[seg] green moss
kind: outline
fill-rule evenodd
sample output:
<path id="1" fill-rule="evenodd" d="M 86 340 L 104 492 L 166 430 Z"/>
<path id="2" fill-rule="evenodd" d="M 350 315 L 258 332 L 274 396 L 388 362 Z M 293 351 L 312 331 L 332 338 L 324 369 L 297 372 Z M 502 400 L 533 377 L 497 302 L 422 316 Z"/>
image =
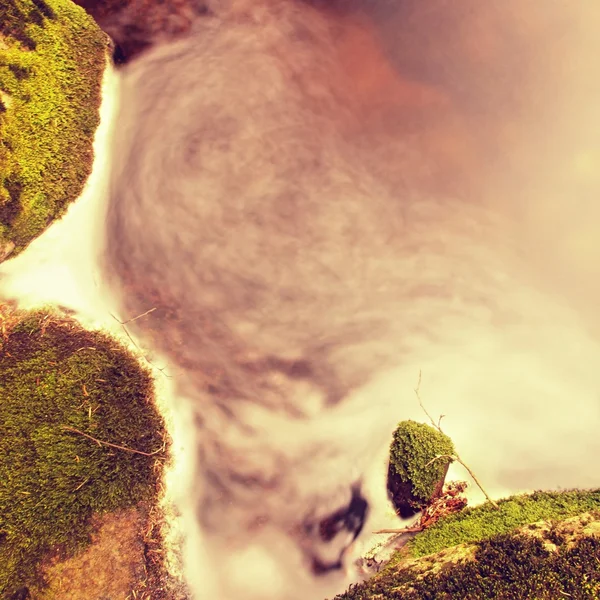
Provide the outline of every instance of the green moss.
<path id="1" fill-rule="evenodd" d="M 454 454 L 454 447 L 450 438 L 429 425 L 408 420 L 400 423 L 395 431 L 390 450 L 390 461 L 391 465 L 403 483 L 410 483 L 412 487 L 412 494 L 415 498 L 414 508 L 418 510 L 428 503 L 440 481 L 445 477 L 446 469 L 451 460 L 447 458 L 436 459 L 437 456 L 450 456 Z"/>
<path id="2" fill-rule="evenodd" d="M 443 520 L 433 527 L 419 534 L 390 561 L 382 571 L 363 583 L 354 586 L 336 598 L 340 600 L 382 600 L 387 599 L 420 600 L 449 600 L 456 597 L 465 600 L 532 598 L 538 600 L 565 598 L 596 600 L 600 595 L 600 490 L 561 492 L 536 492 L 530 495 L 520 495 L 499 501 L 500 511 L 488 505 L 466 510 Z"/>
<path id="3" fill-rule="evenodd" d="M 549 550 L 542 540 L 520 533 L 496 536 L 477 545 L 472 557 L 433 572 L 421 573 L 415 567 L 400 568 L 368 582 L 351 588 L 344 594 L 337 596 L 339 600 L 393 599 L 412 600 L 448 600 L 452 599 L 473 600 L 506 600 L 523 599 L 552 600 L 562 598 L 573 598 L 581 600 L 596 600 L 600 595 L 600 538 L 592 535 L 583 535 L 570 544 L 561 544 L 554 550 Z"/>
<path id="4" fill-rule="evenodd" d="M 164 430 L 162 420 L 154 408 L 151 377 L 124 348 L 104 334 L 85 331 L 72 320 L 43 310 L 25 314 L 8 312 L 7 306 L 0 306 L 0 323 L 4 335 L 0 339 L 0 598 L 21 586 L 39 582 L 37 570 L 40 560 L 51 550 L 68 555 L 89 541 L 91 515 L 131 506 L 156 497 L 158 465 L 165 457 L 164 451 L 148 456 L 97 443 L 64 427 L 74 428 L 101 441 L 148 453 L 163 449 Z"/>
<path id="5" fill-rule="evenodd" d="M 414 538 L 409 544 L 411 555 L 415 557 L 427 555 L 458 544 L 486 539 L 508 532 L 517 527 L 544 519 L 558 519 L 580 514 L 587 511 L 600 509 L 600 491 L 574 491 L 561 492 L 536 492 L 530 495 L 519 495 L 498 501 L 499 509 L 494 509 L 489 503 L 473 508 L 467 508 L 460 512 L 443 519 Z"/>
<path id="6" fill-rule="evenodd" d="M 4 111 L 0 110 L 0 248 L 12 242 L 15 246 L 13 255 L 18 254 L 55 219 L 63 215 L 69 203 L 79 196 L 90 173 L 93 159 L 92 141 L 99 119 L 100 93 L 108 40 L 85 11 L 68 0 L 5 0 L 0 7 L 0 97 Z"/>

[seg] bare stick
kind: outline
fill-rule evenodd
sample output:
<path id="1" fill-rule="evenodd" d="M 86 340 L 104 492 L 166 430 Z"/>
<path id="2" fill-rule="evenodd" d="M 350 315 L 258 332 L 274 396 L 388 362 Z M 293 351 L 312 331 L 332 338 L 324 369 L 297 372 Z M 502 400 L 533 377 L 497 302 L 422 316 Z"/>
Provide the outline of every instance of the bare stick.
<path id="1" fill-rule="evenodd" d="M 436 461 L 440 459 L 445 458 L 449 459 L 452 461 L 456 460 L 458 462 L 456 455 L 436 455 L 436 456 L 425 464 L 424 468 L 425 468 L 432 464 Z"/>
<path id="2" fill-rule="evenodd" d="M 164 446 L 156 451 L 149 453 L 129 448 L 111 443 L 100 440 L 89 435 L 77 429 L 67 426 L 62 425 L 62 429 L 70 431 L 78 434 L 90 439 L 95 442 L 100 446 L 105 445 L 117 449 L 146 456 L 152 456 L 158 454 L 164 450 Z"/>
<path id="3" fill-rule="evenodd" d="M 411 527 L 413 528 L 395 529 L 383 529 L 372 532 L 375 534 L 384 534 L 388 533 L 401 534 L 408 533 L 419 532 L 423 531 L 424 527 Z"/>
<path id="4" fill-rule="evenodd" d="M 420 388 L 422 377 L 422 373 L 419 369 L 419 376 L 417 386 L 414 390 L 417 398 L 419 402 L 420 406 L 426 415 L 429 419 L 431 423 L 436 429 L 442 433 L 440 422 L 441 422 L 441 416 L 437 425 L 434 420 L 430 414 L 425 407 L 420 396 Z"/>
<path id="5" fill-rule="evenodd" d="M 443 455 L 435 457 L 429 464 L 439 458 L 449 458 L 457 462 L 465 468 L 476 484 L 493 507 L 497 509 L 499 508 L 498 504 L 491 498 L 483 487 L 481 483 L 470 468 L 467 466 L 457 453 L 452 456 L 445 456 Z M 437 429 L 441 433 L 443 433 L 440 423 L 443 415 L 439 419 L 437 424 L 425 407 L 420 396 L 420 388 L 422 375 L 420 370 L 417 386 L 414 391 L 421 407 L 429 419 L 433 427 Z"/>
<path id="6" fill-rule="evenodd" d="M 145 312 L 124 322 L 120 321 L 118 322 L 122 325 L 124 325 L 134 321 L 153 312 L 158 308 L 154 307 Z"/>
<path id="7" fill-rule="evenodd" d="M 109 312 L 110 316 L 118 322 L 122 326 L 123 330 L 131 342 L 140 352 L 145 361 L 153 368 L 158 370 L 166 377 L 170 379 L 172 377 L 164 372 L 165 367 L 161 368 L 158 367 L 151 362 L 132 337 L 129 332 L 125 326 L 126 324 L 134 321 L 146 315 L 151 313 L 157 309 L 155 307 L 139 315 L 124 322 L 120 321 L 116 316 Z"/>
<path id="8" fill-rule="evenodd" d="M 85 480 L 78 486 L 73 490 L 73 492 L 77 491 L 83 487 L 90 479 L 89 477 Z"/>

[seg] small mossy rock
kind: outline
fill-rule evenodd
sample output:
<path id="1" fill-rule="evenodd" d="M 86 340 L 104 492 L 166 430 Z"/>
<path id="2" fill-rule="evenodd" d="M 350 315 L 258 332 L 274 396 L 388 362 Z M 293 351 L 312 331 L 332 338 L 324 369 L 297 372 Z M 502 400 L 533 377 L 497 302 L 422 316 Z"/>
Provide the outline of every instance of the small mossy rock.
<path id="1" fill-rule="evenodd" d="M 109 48 L 109 40 L 85 11 L 68 0 L 1 0 L 0 5 L 0 261 L 17 255 L 53 221 L 65 213 L 70 203 L 79 196 L 91 171 L 93 159 L 92 141 L 99 119 L 102 77 Z"/>
<path id="2" fill-rule="evenodd" d="M 68 557 L 89 543 L 92 516 L 156 501 L 166 451 L 164 423 L 153 403 L 154 395 L 152 377 L 125 348 L 104 333 L 85 331 L 76 321 L 57 312 L 44 311 L 22 312 L 0 304 L 0 596 L 4 600 L 25 589 L 40 586 L 40 564 L 50 553 Z"/>
<path id="3" fill-rule="evenodd" d="M 396 429 L 390 449 L 390 458 L 387 487 L 394 506 L 401 517 L 406 518 L 421 510 L 435 499 L 440 496 L 451 459 L 447 458 L 435 458 L 440 456 L 447 457 L 454 455 L 454 447 L 450 438 L 429 425 L 409 420 L 400 423 Z"/>

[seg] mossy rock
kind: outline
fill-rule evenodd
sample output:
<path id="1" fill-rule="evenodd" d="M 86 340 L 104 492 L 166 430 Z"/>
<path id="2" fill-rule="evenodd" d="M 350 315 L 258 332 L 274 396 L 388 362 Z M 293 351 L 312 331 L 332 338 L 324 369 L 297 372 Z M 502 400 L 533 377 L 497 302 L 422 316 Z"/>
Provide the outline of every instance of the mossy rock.
<path id="1" fill-rule="evenodd" d="M 154 405 L 152 377 L 125 348 L 104 333 L 84 331 L 72 318 L 42 310 L 26 313 L 0 305 L 0 598 L 10 598 L 19 589 L 43 586 L 39 569 L 40 562 L 50 555 L 71 556 L 90 542 L 91 517 L 143 504 L 152 505 L 156 502 L 162 469 L 167 451 L 164 424 Z"/>
<path id="2" fill-rule="evenodd" d="M 399 514 L 405 518 L 424 508 L 441 493 L 446 475 L 451 459 L 446 457 L 454 455 L 454 447 L 450 438 L 433 427 L 422 423 L 409 420 L 400 423 L 395 431 L 390 449 L 390 460 L 388 476 L 388 489 L 392 497 L 392 501 Z"/>
<path id="3" fill-rule="evenodd" d="M 529 495 L 520 495 L 499 501 L 499 508 L 495 509 L 489 504 L 469 509 L 443 519 L 408 542 L 381 571 L 365 582 L 351 587 L 346 593 L 336 596 L 337 600 L 376 600 L 391 599 L 414 600 L 495 600 L 509 600 L 531 598 L 546 600 L 573 598 L 589 600 L 600 598 L 600 490 L 576 491 L 562 492 L 539 492 Z"/>
<path id="4" fill-rule="evenodd" d="M 68 0 L 3 0 L 0 4 L 0 262 L 8 256 L 16 256 L 53 221 L 65 213 L 69 204 L 79 196 L 91 171 L 93 159 L 92 140 L 98 124 L 102 77 L 110 41 L 85 11 Z"/>

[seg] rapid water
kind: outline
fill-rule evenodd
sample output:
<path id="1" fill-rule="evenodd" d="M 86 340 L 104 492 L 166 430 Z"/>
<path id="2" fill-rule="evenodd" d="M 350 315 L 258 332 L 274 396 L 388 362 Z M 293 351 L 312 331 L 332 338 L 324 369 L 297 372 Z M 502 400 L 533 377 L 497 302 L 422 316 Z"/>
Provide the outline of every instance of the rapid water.
<path id="1" fill-rule="evenodd" d="M 19 257 L 0 266 L 0 293 L 27 308 L 48 302 L 74 309 L 85 325 L 124 334 L 111 313 L 124 321 L 155 309 L 129 326 L 140 347 L 173 377 L 168 383 L 157 371 L 162 404 L 175 440 L 175 465 L 169 478 L 167 500 L 178 507 L 186 578 L 196 598 L 304 600 L 329 598 L 358 577 L 351 560 L 374 543 L 373 529 L 401 525 L 391 511 L 385 488 L 387 450 L 395 424 L 402 419 L 427 420 L 413 392 L 421 372 L 420 397 L 454 443 L 494 499 L 521 491 L 599 486 L 600 419 L 599 258 L 600 87 L 597 82 L 599 12 L 589 3 L 518 8 L 501 15 L 517 32 L 523 46 L 495 48 L 493 34 L 473 45 L 472 63 L 450 74 L 428 73 L 438 84 L 448 78 L 449 100 L 439 100 L 425 84 L 406 83 L 399 74 L 411 71 L 410 51 L 383 26 L 377 36 L 359 19 L 334 21 L 317 7 L 291 11 L 284 1 L 259 10 L 200 24 L 188 37 L 145 54 L 118 74 L 107 69 L 94 171 L 80 200 Z M 311 564 L 335 565 L 352 532 L 342 529 L 331 543 L 319 537 L 319 522 L 349 505 L 356 485 L 370 506 L 359 540 L 343 555 L 343 567 L 314 575 Z M 477 71 L 499 54 L 510 67 L 502 85 Z M 441 112 L 441 119 L 415 113 L 411 101 Z M 470 504 L 481 502 L 484 496 L 471 485 Z M 457 464 L 452 466 L 451 478 L 469 479 Z M 473 86 L 461 94 L 455 77 Z"/>

